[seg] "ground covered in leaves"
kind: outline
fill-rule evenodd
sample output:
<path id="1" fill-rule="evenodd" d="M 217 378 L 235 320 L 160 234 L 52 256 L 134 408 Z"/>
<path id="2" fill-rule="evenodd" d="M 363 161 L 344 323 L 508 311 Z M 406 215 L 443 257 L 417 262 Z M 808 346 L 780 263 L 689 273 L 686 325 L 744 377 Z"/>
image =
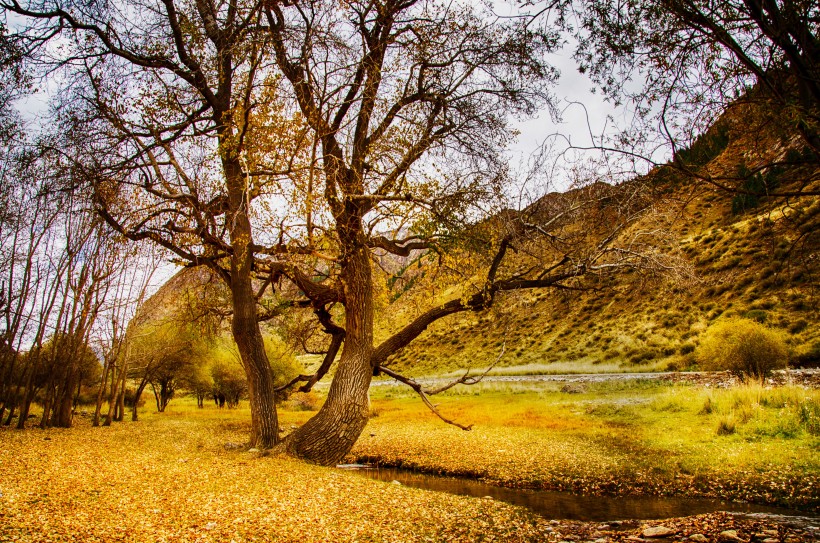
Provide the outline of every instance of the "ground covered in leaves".
<path id="1" fill-rule="evenodd" d="M 368 480 L 340 470 L 307 465 L 301 462 L 225 448 L 224 444 L 245 439 L 245 425 L 170 414 L 143 422 L 118 424 L 110 428 L 91 428 L 83 420 L 72 430 L 0 430 L 0 541 L 68 541 L 201 542 L 262 541 L 307 543 L 317 541 L 535 541 L 547 538 L 553 529 L 546 520 L 502 503 L 429 492 Z"/>
<path id="2" fill-rule="evenodd" d="M 815 522 L 801 523 L 788 519 L 720 513 L 654 521 L 579 522 L 545 518 L 496 500 L 457 496 L 368 479 L 353 473 L 245 450 L 241 445 L 250 429 L 248 408 L 234 410 L 200 409 L 184 399 L 174 401 L 165 414 L 145 413 L 141 421 L 120 423 L 108 428 L 91 428 L 86 417 L 77 417 L 75 429 L 0 429 L 0 542 L 66 541 L 189 542 L 350 542 L 541 541 L 550 542 L 691 541 L 791 543 L 820 541 Z M 634 385 L 573 390 L 479 390 L 442 399 L 440 407 L 450 415 L 476 424 L 471 433 L 445 425 L 424 411 L 415 398 L 376 391 L 372 419 L 353 454 L 421 469 L 478 476 L 503 485 L 569 489 L 587 493 L 710 493 L 732 497 L 751 496 L 762 502 L 783 503 L 815 511 L 818 500 L 818 442 L 810 418 L 802 417 L 817 391 L 790 390 L 776 397 L 760 391 L 709 393 L 710 413 L 702 413 L 702 390 L 668 385 Z M 730 435 L 716 435 L 715 426 L 726 410 L 743 410 L 752 398 L 756 410 Z M 313 413 L 294 410 L 292 405 L 280 414 L 285 432 L 305 421 Z M 803 402 L 790 423 L 795 401 Z"/>

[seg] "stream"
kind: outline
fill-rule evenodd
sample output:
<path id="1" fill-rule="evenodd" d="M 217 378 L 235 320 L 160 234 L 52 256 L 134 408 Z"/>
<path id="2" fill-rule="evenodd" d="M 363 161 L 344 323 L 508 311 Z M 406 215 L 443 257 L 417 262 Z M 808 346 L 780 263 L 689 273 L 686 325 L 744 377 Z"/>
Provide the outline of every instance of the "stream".
<path id="1" fill-rule="evenodd" d="M 754 504 L 722 501 L 717 499 L 644 496 L 608 497 L 578 495 L 566 492 L 506 488 L 487 484 L 477 480 L 439 476 L 392 468 L 381 468 L 358 464 L 337 466 L 353 471 L 362 476 L 387 482 L 397 482 L 406 486 L 467 496 L 493 499 L 528 508 L 534 512 L 549 519 L 574 520 L 598 522 L 628 520 L 646 520 L 689 516 L 720 511 L 748 514 L 760 514 L 797 517 L 811 525 L 820 524 L 820 518 L 802 518 L 807 514 L 791 510 Z"/>

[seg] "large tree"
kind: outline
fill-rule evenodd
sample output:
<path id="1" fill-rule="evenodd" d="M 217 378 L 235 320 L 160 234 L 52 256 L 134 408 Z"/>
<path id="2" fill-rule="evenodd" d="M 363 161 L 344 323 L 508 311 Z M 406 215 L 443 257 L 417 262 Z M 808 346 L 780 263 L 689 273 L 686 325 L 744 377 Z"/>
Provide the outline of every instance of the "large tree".
<path id="1" fill-rule="evenodd" d="M 428 0 L 392 1 L 223 3 L 131 2 L 128 9 L 32 2 L 24 5 L 13 0 L 2 5 L 31 22 L 23 35 L 35 43 L 63 33 L 65 57 L 58 59 L 70 82 L 60 109 L 73 159 L 95 190 L 98 211 L 125 237 L 161 244 L 191 266 L 209 265 L 230 286 L 232 329 L 248 378 L 253 424 L 251 445 L 270 448 L 278 443 L 273 383 L 258 323 L 292 306 L 310 310 L 329 339 L 318 372 L 295 379 L 305 391 L 337 365 L 325 404 L 315 416 L 285 439 L 279 448 L 317 463 L 334 464 L 351 449 L 369 417 L 368 389 L 372 376 L 382 371 L 418 386 L 387 367 L 388 358 L 419 336 L 431 323 L 455 313 L 488 309 L 501 292 L 529 288 L 600 288 L 611 271 L 636 264 L 664 267 L 665 261 L 643 250 L 657 241 L 655 232 L 630 231 L 629 224 L 652 207 L 635 185 L 620 187 L 596 184 L 560 198 L 547 197 L 518 211 L 506 210 L 513 189 L 502 150 L 511 137 L 510 118 L 550 106 L 548 90 L 557 75 L 544 58 L 557 45 L 558 35 L 533 25 L 530 17 L 498 17 L 479 5 Z M 466 286 L 443 301 L 429 293 L 418 314 L 376 342 L 374 322 L 385 275 L 381 269 L 400 259 L 425 260 L 470 279 Z"/>
<path id="2" fill-rule="evenodd" d="M 266 184 L 277 168 L 288 169 L 279 154 L 292 161 L 298 136 L 288 132 L 299 123 L 277 118 L 270 107 L 266 111 L 271 128 L 261 127 L 273 149 L 249 171 L 248 140 L 254 110 L 263 100 L 274 100 L 276 84 L 265 64 L 265 40 L 260 37 L 260 4 L 253 2 L 214 2 L 176 3 L 172 0 L 136 1 L 117 6 L 66 2 L 4 2 L 3 8 L 24 17 L 27 26 L 16 35 L 47 68 L 63 70 L 66 82 L 57 109 L 64 136 L 63 149 L 94 190 L 97 209 L 110 225 L 132 240 L 149 240 L 173 252 L 184 264 L 210 266 L 228 283 L 232 297 L 232 327 L 251 389 L 252 443 L 266 448 L 276 443 L 278 437 L 273 385 L 259 327 L 256 297 L 252 280 L 257 241 L 251 219 L 255 200 L 265 193 Z M 49 47 L 59 35 L 62 42 L 58 52 Z"/>
<path id="3" fill-rule="evenodd" d="M 288 185 L 299 195 L 303 220 L 282 218 L 280 224 L 291 223 L 290 238 L 272 251 L 262 250 L 258 270 L 269 273 L 273 285 L 288 280 L 298 286 L 331 338 L 324 362 L 315 375 L 302 376 L 304 391 L 327 371 L 342 348 L 327 399 L 317 415 L 286 438 L 280 448 L 318 463 L 331 464 L 345 456 L 362 431 L 369 416 L 368 389 L 372 376 L 384 372 L 427 394 L 416 382 L 388 368 L 389 357 L 413 341 L 432 323 L 455 313 L 489 309 L 501 292 L 532 288 L 585 288 L 605 285 L 603 276 L 625 267 L 650 266 L 655 269 L 668 265 L 645 250 L 659 241 L 653 232 L 629 232 L 629 224 L 652 207 L 638 184 L 618 187 L 595 183 L 564 196 L 551 195 L 513 212 L 512 184 L 504 156 L 499 153 L 509 137 L 509 117 L 549 106 L 548 87 L 556 74 L 545 61 L 545 54 L 557 44 L 557 35 L 546 30 L 536 32 L 529 16 L 499 20 L 469 4 L 409 2 L 353 2 L 343 7 L 318 3 L 267 4 L 266 13 L 275 59 L 309 128 L 318 163 L 307 183 Z M 420 310 L 401 327 L 375 338 L 376 307 L 387 263 L 402 259 L 440 266 L 442 275 L 454 271 L 466 280 L 462 289 L 441 300 L 430 288 Z"/>

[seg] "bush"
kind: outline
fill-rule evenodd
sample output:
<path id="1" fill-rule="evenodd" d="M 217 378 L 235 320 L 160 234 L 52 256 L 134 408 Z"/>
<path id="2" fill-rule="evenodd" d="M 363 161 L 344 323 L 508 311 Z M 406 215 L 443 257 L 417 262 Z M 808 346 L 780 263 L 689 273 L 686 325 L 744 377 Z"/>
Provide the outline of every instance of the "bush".
<path id="1" fill-rule="evenodd" d="M 720 418 L 718 424 L 716 433 L 720 436 L 725 436 L 734 434 L 736 431 L 736 423 L 734 415 L 730 414 Z"/>
<path id="2" fill-rule="evenodd" d="M 291 394 L 286 403 L 286 407 L 294 411 L 317 411 L 322 404 L 322 400 L 313 392 L 304 393 L 300 392 L 296 392 Z"/>
<path id="3" fill-rule="evenodd" d="M 745 318 L 755 321 L 759 323 L 763 323 L 767 320 L 768 314 L 766 311 L 758 309 L 754 309 L 745 312 L 744 315 Z"/>
<path id="4" fill-rule="evenodd" d="M 730 318 L 714 323 L 706 332 L 696 353 L 697 359 L 701 367 L 708 370 L 728 370 L 739 377 L 762 379 L 770 374 L 772 370 L 785 367 L 788 353 L 783 333 L 768 328 L 762 324 L 748 319 Z"/>

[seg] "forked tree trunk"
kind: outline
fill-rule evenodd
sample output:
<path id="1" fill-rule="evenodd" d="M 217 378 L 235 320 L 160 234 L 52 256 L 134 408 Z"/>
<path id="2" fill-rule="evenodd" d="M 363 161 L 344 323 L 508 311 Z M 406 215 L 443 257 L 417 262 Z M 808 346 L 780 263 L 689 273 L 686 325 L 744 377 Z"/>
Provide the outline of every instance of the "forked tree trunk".
<path id="1" fill-rule="evenodd" d="M 73 412 L 73 399 L 74 390 L 79 381 L 79 377 L 77 369 L 73 360 L 66 370 L 65 381 L 59 384 L 57 396 L 55 400 L 54 415 L 52 425 L 56 427 L 69 428 L 72 426 Z"/>
<path id="2" fill-rule="evenodd" d="M 343 267 L 343 285 L 345 298 L 346 330 L 345 342 L 337 370 L 330 387 L 326 401 L 317 414 L 301 427 L 285 439 L 282 447 L 290 454 L 321 465 L 333 465 L 340 461 L 351 449 L 366 426 L 369 416 L 369 388 L 372 377 L 371 357 L 373 350 L 373 313 L 372 274 L 366 248 L 359 247 Z"/>
<path id="3" fill-rule="evenodd" d="M 147 379 L 144 376 L 140 383 L 135 392 L 134 397 L 132 411 L 132 416 L 131 421 L 138 421 L 138 405 L 140 401 L 143 392 L 148 383 Z"/>
<path id="4" fill-rule="evenodd" d="M 103 397 L 106 387 L 109 373 L 111 368 L 111 364 L 110 360 L 106 359 L 104 365 L 103 373 L 99 387 L 95 404 L 95 410 L 92 422 L 92 427 L 98 427 L 100 423 L 101 410 L 103 401 Z"/>

